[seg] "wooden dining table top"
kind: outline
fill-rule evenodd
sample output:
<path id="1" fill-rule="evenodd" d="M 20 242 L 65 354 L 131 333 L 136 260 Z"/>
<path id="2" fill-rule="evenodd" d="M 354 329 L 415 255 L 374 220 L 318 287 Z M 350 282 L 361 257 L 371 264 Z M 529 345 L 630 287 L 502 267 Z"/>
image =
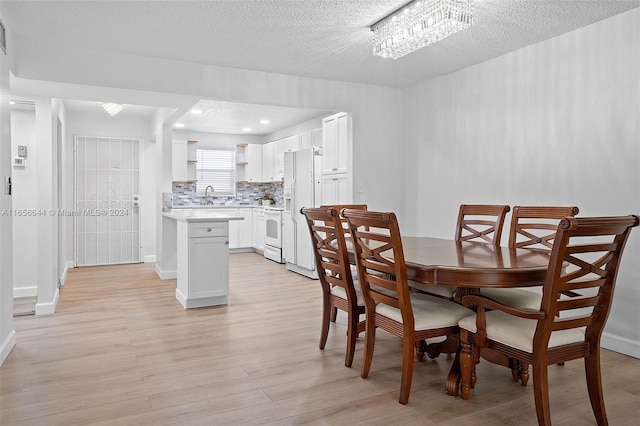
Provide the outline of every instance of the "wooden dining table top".
<path id="1" fill-rule="evenodd" d="M 490 245 L 478 242 L 464 242 L 428 237 L 402 237 L 404 255 L 409 279 L 424 284 L 444 284 L 470 288 L 489 287 L 523 287 L 540 285 L 544 282 L 549 260 L 548 253 L 532 250 Z"/>

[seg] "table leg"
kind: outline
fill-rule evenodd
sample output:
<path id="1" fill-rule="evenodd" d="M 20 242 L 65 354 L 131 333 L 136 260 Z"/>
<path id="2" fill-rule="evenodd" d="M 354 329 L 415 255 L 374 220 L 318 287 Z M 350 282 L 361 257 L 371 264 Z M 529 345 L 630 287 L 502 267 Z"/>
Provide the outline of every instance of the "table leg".
<path id="1" fill-rule="evenodd" d="M 453 396 L 457 396 L 461 380 L 460 355 L 460 351 L 457 351 L 452 365 L 447 377 L 445 386 L 445 390 L 448 395 Z"/>
<path id="2" fill-rule="evenodd" d="M 457 352 L 459 347 L 459 339 L 457 334 L 451 334 L 453 335 L 448 335 L 444 341 L 430 344 L 426 346 L 426 354 L 432 359 L 436 358 L 442 353 L 451 354 Z"/>

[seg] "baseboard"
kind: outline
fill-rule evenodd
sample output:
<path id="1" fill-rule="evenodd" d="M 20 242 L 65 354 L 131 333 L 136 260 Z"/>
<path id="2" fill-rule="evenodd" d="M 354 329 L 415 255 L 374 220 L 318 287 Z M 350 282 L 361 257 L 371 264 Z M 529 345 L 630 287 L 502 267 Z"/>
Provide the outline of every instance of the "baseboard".
<path id="1" fill-rule="evenodd" d="M 229 251 L 230 254 L 237 253 L 243 253 L 254 252 L 257 250 L 251 247 L 243 247 L 241 248 L 230 248 Z"/>
<path id="2" fill-rule="evenodd" d="M 36 303 L 36 308 L 35 313 L 37 316 L 42 315 L 51 315 L 55 313 L 59 299 L 59 290 L 60 289 L 56 288 L 52 302 L 44 303 Z"/>
<path id="3" fill-rule="evenodd" d="M 624 337 L 603 332 L 601 340 L 601 347 L 607 349 L 630 356 L 636 358 L 640 359 L 640 341 L 634 340 Z"/>
<path id="4" fill-rule="evenodd" d="M 37 295 L 37 286 L 25 286 L 21 287 L 14 287 L 13 292 L 13 298 L 34 297 L 38 296 Z"/>
<path id="5" fill-rule="evenodd" d="M 0 346 L 0 366 L 1 366 L 11 351 L 14 347 L 16 343 L 16 334 L 13 329 L 9 334 L 4 340 Z"/>
<path id="6" fill-rule="evenodd" d="M 62 275 L 60 278 L 60 282 L 61 286 L 65 284 L 68 272 L 68 270 L 73 268 L 75 266 L 74 265 L 73 261 L 67 261 Z"/>
<path id="7" fill-rule="evenodd" d="M 147 255 L 143 257 L 143 262 L 146 263 L 152 263 L 156 262 L 156 255 Z"/>
<path id="8" fill-rule="evenodd" d="M 163 271 L 157 263 L 156 262 L 155 268 L 154 268 L 156 273 L 161 280 L 174 279 L 178 278 L 177 277 L 177 272 L 176 270 L 168 271 Z"/>

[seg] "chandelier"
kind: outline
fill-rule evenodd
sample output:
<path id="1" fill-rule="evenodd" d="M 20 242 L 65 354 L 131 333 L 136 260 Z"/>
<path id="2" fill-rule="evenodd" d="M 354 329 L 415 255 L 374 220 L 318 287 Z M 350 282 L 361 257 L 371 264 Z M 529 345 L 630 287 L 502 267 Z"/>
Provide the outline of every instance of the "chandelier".
<path id="1" fill-rule="evenodd" d="M 110 115 L 113 117 L 114 116 L 118 114 L 124 107 L 124 105 L 115 103 L 102 103 L 101 105 L 104 110 Z"/>
<path id="2" fill-rule="evenodd" d="M 472 0 L 414 0 L 371 26 L 374 35 L 373 42 L 373 54 L 385 58 L 391 58 L 396 59 L 428 45 L 436 42 L 448 36 L 471 26 L 472 22 Z"/>

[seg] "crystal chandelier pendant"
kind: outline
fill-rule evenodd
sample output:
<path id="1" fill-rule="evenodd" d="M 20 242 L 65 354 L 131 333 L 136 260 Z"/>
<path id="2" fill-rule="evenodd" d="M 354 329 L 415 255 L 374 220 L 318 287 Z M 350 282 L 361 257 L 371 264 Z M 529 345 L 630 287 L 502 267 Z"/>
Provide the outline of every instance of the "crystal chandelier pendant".
<path id="1" fill-rule="evenodd" d="M 472 0 L 422 0 L 411 2 L 370 27 L 374 34 L 373 54 L 385 58 L 397 59 L 419 49 L 442 39 L 471 26 L 472 22 Z"/>

